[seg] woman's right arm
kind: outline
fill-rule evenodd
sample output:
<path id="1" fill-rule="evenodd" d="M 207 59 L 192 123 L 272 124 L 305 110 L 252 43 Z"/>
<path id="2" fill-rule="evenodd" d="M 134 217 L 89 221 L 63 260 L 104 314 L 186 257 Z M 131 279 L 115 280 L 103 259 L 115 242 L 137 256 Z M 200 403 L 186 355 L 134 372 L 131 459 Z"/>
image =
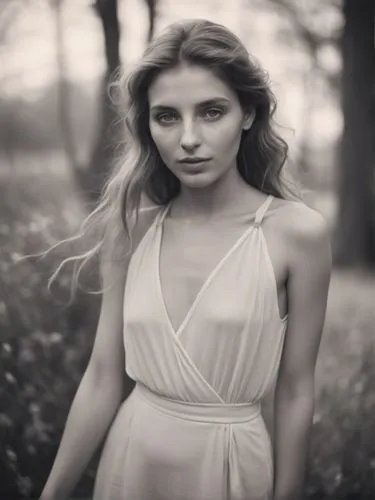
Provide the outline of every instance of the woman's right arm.
<path id="1" fill-rule="evenodd" d="M 123 307 L 123 299 L 127 269 L 127 265 L 120 267 L 103 260 L 101 268 L 104 289 L 99 319 L 92 354 L 72 404 L 58 451 L 51 471 L 41 496 L 41 500 L 65 500 L 73 490 L 87 466 L 95 451 L 103 439 L 115 415 L 122 400 L 125 360 L 125 356 L 123 344 L 123 325 L 122 321 Z"/>

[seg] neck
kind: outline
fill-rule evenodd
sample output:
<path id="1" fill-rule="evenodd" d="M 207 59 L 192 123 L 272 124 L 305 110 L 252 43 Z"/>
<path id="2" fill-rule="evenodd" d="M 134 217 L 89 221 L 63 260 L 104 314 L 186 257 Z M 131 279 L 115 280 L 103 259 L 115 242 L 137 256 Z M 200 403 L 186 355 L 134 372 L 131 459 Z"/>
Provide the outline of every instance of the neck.
<path id="1" fill-rule="evenodd" d="M 259 202 L 260 192 L 246 183 L 242 178 L 236 169 L 233 169 L 225 179 L 220 179 L 220 181 L 205 188 L 199 189 L 191 189 L 181 185 L 181 191 L 178 197 L 173 204 L 175 205 L 173 211 L 175 217 L 184 218 L 209 218 L 213 216 L 225 215 L 237 212 L 242 201 L 246 200 L 247 207 L 253 201 L 255 205 Z"/>

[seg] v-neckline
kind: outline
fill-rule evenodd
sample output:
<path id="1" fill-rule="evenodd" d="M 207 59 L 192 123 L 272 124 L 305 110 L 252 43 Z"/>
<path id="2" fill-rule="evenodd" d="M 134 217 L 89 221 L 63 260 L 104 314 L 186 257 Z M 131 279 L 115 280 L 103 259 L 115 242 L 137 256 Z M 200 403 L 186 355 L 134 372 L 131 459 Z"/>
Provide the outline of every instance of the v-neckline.
<path id="1" fill-rule="evenodd" d="M 157 230 L 156 251 L 156 275 L 159 298 L 169 328 L 175 337 L 179 337 L 185 329 L 201 299 L 205 292 L 224 264 L 252 231 L 256 227 L 255 222 L 258 214 L 268 205 L 269 201 L 272 196 L 268 195 L 266 199 L 258 208 L 252 217 L 253 221 L 250 225 L 235 241 L 224 254 L 223 256 L 208 275 L 202 284 L 188 310 L 177 329 L 173 326 L 164 297 L 160 271 L 161 267 L 161 252 L 163 239 L 164 225 L 164 220 L 170 208 L 171 202 L 161 212 L 156 223 Z"/>

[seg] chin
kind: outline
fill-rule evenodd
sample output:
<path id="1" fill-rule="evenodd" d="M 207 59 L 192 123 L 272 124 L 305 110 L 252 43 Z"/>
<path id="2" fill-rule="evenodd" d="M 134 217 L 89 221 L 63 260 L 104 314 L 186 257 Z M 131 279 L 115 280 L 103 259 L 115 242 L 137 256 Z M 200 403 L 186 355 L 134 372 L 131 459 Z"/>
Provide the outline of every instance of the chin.
<path id="1" fill-rule="evenodd" d="M 199 174 L 201 175 L 197 175 L 181 176 L 180 179 L 181 185 L 182 185 L 187 188 L 192 189 L 201 189 L 208 188 L 214 184 L 218 180 L 210 178 L 206 175 Z"/>

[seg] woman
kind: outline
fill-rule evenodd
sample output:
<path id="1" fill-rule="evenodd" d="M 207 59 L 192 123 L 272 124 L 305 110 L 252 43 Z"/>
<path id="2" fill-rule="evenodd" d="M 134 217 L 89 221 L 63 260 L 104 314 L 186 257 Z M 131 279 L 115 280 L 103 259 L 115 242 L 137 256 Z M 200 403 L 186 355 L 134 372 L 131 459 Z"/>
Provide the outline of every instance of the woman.
<path id="1" fill-rule="evenodd" d="M 104 291 L 95 344 L 72 407 L 54 465 L 41 499 L 67 498 L 108 430 L 94 488 L 94 500 L 294 500 L 302 498 L 314 404 L 314 370 L 324 321 L 331 263 L 327 231 L 321 216 L 291 195 L 282 170 L 288 146 L 271 128 L 275 104 L 263 71 L 254 63 L 240 41 L 224 27 L 202 19 L 173 24 L 149 46 L 139 64 L 126 81 L 127 108 L 125 121 L 128 134 L 125 160 L 109 179 L 98 207 L 86 222 L 87 227 L 103 228 L 102 237 L 92 251 L 75 259 L 84 263 L 99 252 Z M 264 418 L 266 398 L 271 401 L 274 387 L 275 419 L 267 431 Z M 129 397 L 122 402 L 123 370 L 137 383 Z"/>

